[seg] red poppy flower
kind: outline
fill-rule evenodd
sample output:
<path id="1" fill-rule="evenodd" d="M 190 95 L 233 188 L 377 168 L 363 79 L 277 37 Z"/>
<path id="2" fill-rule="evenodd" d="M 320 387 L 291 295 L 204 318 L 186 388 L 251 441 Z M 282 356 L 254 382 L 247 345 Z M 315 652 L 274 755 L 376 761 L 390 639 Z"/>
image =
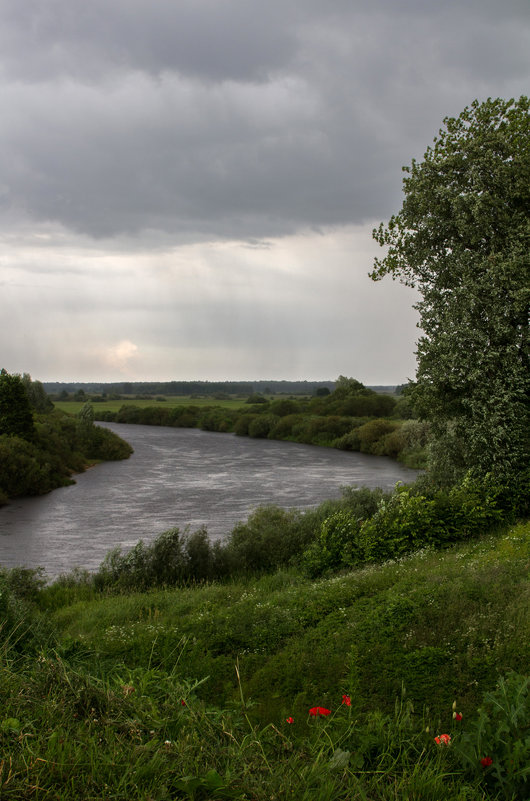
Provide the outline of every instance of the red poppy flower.
<path id="1" fill-rule="evenodd" d="M 462 719 L 462 714 L 457 712 L 454 712 L 453 714 L 453 718 L 458 722 L 460 722 Z"/>
<path id="2" fill-rule="evenodd" d="M 480 761 L 481 764 L 483 768 L 485 768 L 491 766 L 493 762 L 493 759 L 489 756 L 485 757 L 483 757 Z"/>
<path id="3" fill-rule="evenodd" d="M 291 717 L 287 717 L 286 720 L 287 723 L 292 724 L 294 721 L 293 717 L 289 716 Z"/>
<path id="4" fill-rule="evenodd" d="M 183 698 L 180 702 L 181 706 L 185 706 L 187 705 L 185 700 Z"/>
<path id="5" fill-rule="evenodd" d="M 441 746 L 444 745 L 449 745 L 451 741 L 451 739 L 450 735 L 446 734 L 441 734 L 441 735 L 434 738 L 434 740 L 437 744 Z"/>
<path id="6" fill-rule="evenodd" d="M 342 704 L 347 706 L 351 706 L 351 700 L 350 696 L 346 695 L 342 695 Z"/>
<path id="7" fill-rule="evenodd" d="M 314 717 L 323 716 L 327 716 L 331 714 L 331 710 L 321 707 L 314 707 L 309 710 L 309 715 Z"/>

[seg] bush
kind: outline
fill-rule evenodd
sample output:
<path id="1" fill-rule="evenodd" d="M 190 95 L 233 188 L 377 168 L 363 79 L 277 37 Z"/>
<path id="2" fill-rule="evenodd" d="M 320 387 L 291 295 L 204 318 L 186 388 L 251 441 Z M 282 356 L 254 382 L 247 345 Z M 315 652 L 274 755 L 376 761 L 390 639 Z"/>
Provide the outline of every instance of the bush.
<path id="1" fill-rule="evenodd" d="M 484 484 L 476 484 L 469 480 L 449 490 L 432 489 L 421 484 L 416 487 L 398 486 L 392 495 L 379 497 L 376 509 L 365 506 L 364 511 L 354 506 L 332 515 L 322 523 L 319 536 L 303 556 L 303 565 L 308 575 L 315 576 L 327 571 L 349 567 L 355 564 L 397 558 L 424 547 L 438 548 L 454 542 L 486 532 L 507 517 L 497 504 L 498 488 Z M 366 494 L 371 492 L 365 489 L 361 498 L 370 497 L 373 504 L 374 497 Z"/>
<path id="2" fill-rule="evenodd" d="M 382 501 L 390 496 L 379 489 L 371 490 L 367 488 L 358 489 L 350 487 L 343 490 L 342 508 L 335 511 L 322 522 L 318 535 L 303 556 L 302 565 L 306 574 L 313 578 L 326 572 L 352 566 L 363 560 L 363 554 L 358 543 L 360 530 L 363 520 L 375 514 Z"/>
<path id="3" fill-rule="evenodd" d="M 301 411 L 301 407 L 300 403 L 292 399 L 282 399 L 271 402 L 269 409 L 270 413 L 282 417 L 299 413 Z"/>
<path id="4" fill-rule="evenodd" d="M 212 548 L 205 529 L 200 529 L 192 534 L 180 532 L 177 527 L 160 534 L 151 544 L 147 545 L 141 540 L 128 552 L 122 553 L 121 548 L 115 548 L 108 553 L 93 579 L 96 589 L 101 590 L 106 588 L 142 591 L 156 587 L 165 587 L 180 586 L 209 579 L 214 576 L 216 569 L 214 556 L 218 552 Z"/>
<path id="5" fill-rule="evenodd" d="M 279 419 L 277 416 L 270 414 L 257 416 L 248 424 L 248 435 L 253 438 L 267 438 L 270 432 L 278 421 Z"/>
<path id="6" fill-rule="evenodd" d="M 33 570 L 15 569 L 14 571 L 0 570 L 0 652 L 4 655 L 10 652 L 14 654 L 25 653 L 34 653 L 42 647 L 53 635 L 52 629 L 44 616 L 37 612 L 32 603 L 43 585 L 41 570 Z"/>
<path id="7" fill-rule="evenodd" d="M 349 431 L 352 423 L 351 418 L 332 415 L 330 416 L 314 416 L 307 418 L 302 418 L 299 424 L 293 427 L 293 434 L 299 442 L 310 444 L 329 445 Z"/>
<path id="8" fill-rule="evenodd" d="M 249 428 L 252 422 L 256 419 L 256 415 L 250 414 L 242 414 L 237 420 L 234 426 L 234 433 L 239 436 L 248 436 L 249 432 Z"/>
<path id="9" fill-rule="evenodd" d="M 205 431 L 224 432 L 232 431 L 237 416 L 237 412 L 216 407 L 205 409 L 198 420 L 198 427 Z"/>
<path id="10" fill-rule="evenodd" d="M 319 537 L 308 549 L 304 554 L 303 561 L 303 567 L 307 575 L 314 578 L 329 570 L 335 570 L 355 564 L 358 560 L 356 542 L 361 523 L 358 518 L 350 512 L 344 511 L 338 511 L 324 521 L 321 527 Z"/>
<path id="11" fill-rule="evenodd" d="M 227 540 L 226 547 L 231 563 L 242 573 L 268 571 L 287 565 L 293 561 L 303 552 L 313 535 L 313 529 L 302 522 L 303 514 L 296 510 L 286 510 L 276 506 L 262 506 L 254 510 L 246 522 L 239 523 L 234 527 Z"/>
<path id="12" fill-rule="evenodd" d="M 192 428 L 197 426 L 201 413 L 200 407 L 191 405 L 189 406 L 179 406 L 169 411 L 168 420 L 168 425 L 175 427 L 185 427 Z"/>
<path id="13" fill-rule="evenodd" d="M 383 455 L 382 451 L 381 442 L 385 436 L 393 432 L 398 428 L 398 424 L 382 419 L 377 419 L 364 424 L 356 431 L 359 438 L 361 452 L 370 454 Z"/>
<path id="14" fill-rule="evenodd" d="M 133 448 L 113 431 L 99 426 L 94 426 L 88 439 L 85 454 L 88 458 L 106 461 L 122 460 L 128 458 L 133 452 Z"/>
<path id="15" fill-rule="evenodd" d="M 269 432 L 269 438 L 282 440 L 290 438 L 293 433 L 293 429 L 296 425 L 300 425 L 303 418 L 300 414 L 289 414 L 280 418 Z"/>
<path id="16" fill-rule="evenodd" d="M 0 438 L 0 489 L 5 497 L 12 498 L 27 495 L 39 495 L 47 492 L 57 485 L 53 479 L 49 464 L 47 464 L 46 455 L 33 444 L 19 437 L 3 435 Z"/>

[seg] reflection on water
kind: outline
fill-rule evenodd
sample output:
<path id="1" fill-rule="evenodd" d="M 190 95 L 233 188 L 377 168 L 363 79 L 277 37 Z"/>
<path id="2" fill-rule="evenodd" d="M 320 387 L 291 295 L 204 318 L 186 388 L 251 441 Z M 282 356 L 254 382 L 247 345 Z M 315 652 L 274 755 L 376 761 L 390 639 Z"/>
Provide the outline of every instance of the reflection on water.
<path id="1" fill-rule="evenodd" d="M 417 473 L 385 458 L 285 442 L 244 438 L 194 429 L 180 429 L 133 425 L 105 424 L 132 444 L 135 451 L 129 460 L 101 464 L 76 477 L 76 485 L 58 489 L 43 497 L 19 499 L 0 509 L 0 565 L 43 566 L 50 579 L 77 566 L 96 570 L 109 549 L 116 546 L 128 548 L 141 539 L 148 542 L 161 532 L 176 526 L 193 530 L 205 524 L 212 539 L 220 539 L 237 521 L 245 519 L 253 508 L 261 504 L 276 504 L 286 508 L 316 506 L 324 499 L 340 497 L 340 487 L 346 485 L 391 488 L 399 481 L 411 482 Z"/>

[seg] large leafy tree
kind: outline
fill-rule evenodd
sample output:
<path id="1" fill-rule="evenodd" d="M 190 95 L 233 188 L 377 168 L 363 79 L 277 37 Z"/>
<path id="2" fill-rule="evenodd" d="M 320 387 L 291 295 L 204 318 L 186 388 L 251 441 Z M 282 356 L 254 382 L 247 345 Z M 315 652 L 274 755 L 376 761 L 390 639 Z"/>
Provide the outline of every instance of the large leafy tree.
<path id="1" fill-rule="evenodd" d="M 529 351 L 530 269 L 530 133 L 529 99 L 523 96 L 517 100 L 490 99 L 482 103 L 475 101 L 456 118 L 448 118 L 422 160 L 404 168 L 404 199 L 401 211 L 374 231 L 374 238 L 388 250 L 385 257 L 376 260 L 371 276 L 375 281 L 387 274 L 419 289 L 421 299 L 417 305 L 422 333 L 417 345 L 418 367 L 416 397 L 421 415 L 432 422 L 434 435 L 433 474 L 452 481 L 468 469 L 479 475 L 492 474 L 503 484 L 515 480 L 528 468 L 530 373 Z"/>

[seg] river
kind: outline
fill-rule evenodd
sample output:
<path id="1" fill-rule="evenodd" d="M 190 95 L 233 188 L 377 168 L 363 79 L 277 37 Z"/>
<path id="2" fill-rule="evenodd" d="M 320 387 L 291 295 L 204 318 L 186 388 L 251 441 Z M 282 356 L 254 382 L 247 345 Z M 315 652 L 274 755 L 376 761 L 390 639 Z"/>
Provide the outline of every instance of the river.
<path id="1" fill-rule="evenodd" d="M 414 480 L 417 473 L 389 459 L 319 447 L 188 429 L 119 424 L 104 424 L 129 442 L 135 450 L 129 460 L 102 463 L 75 477 L 77 484 L 55 490 L 45 496 L 17 499 L 0 509 L 0 566 L 43 567 L 48 578 L 52 579 L 76 566 L 95 571 L 111 547 L 119 546 L 126 550 L 142 538 L 147 543 L 167 529 L 174 527 L 195 529 L 205 525 L 212 540 L 220 539 L 257 506 L 265 504 L 302 508 L 312 507 L 327 499 L 340 497 L 340 486 L 353 485 L 390 489 L 399 481 L 407 483 Z"/>

